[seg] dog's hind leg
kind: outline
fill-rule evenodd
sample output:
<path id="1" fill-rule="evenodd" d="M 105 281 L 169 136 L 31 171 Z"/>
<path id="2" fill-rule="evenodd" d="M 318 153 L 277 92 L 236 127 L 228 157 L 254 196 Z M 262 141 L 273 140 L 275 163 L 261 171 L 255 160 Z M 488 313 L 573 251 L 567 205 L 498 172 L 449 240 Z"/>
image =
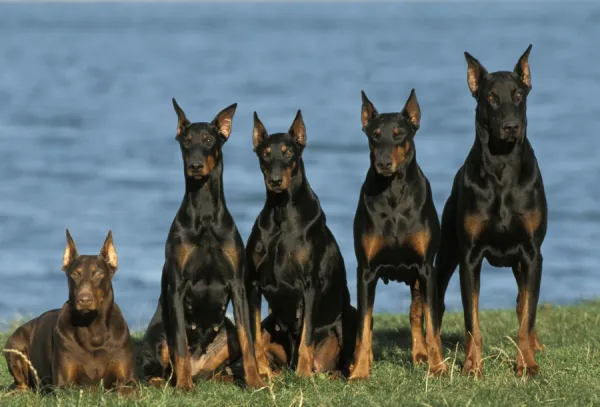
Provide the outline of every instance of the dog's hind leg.
<path id="1" fill-rule="evenodd" d="M 170 364 L 170 354 L 163 322 L 161 314 L 162 311 L 161 300 L 144 336 L 141 353 L 143 377 L 148 381 L 148 384 L 154 387 L 162 387 L 172 370 Z"/>
<path id="2" fill-rule="evenodd" d="M 14 377 L 14 388 L 17 390 L 27 390 L 31 387 L 35 387 L 36 384 L 34 380 L 28 363 L 24 358 L 29 358 L 28 346 L 29 340 L 29 331 L 28 324 L 25 325 L 18 328 L 15 332 L 8 340 L 4 348 L 5 352 L 4 352 L 10 374 Z"/>
<path id="3" fill-rule="evenodd" d="M 229 365 L 239 359 L 242 355 L 236 329 L 232 322 L 226 317 L 224 322 L 213 341 L 207 346 L 205 351 L 201 350 L 201 353 L 197 356 L 193 354 L 191 358 L 192 372 L 193 379 L 206 380 L 219 375 Z"/>
<path id="4" fill-rule="evenodd" d="M 438 290 L 438 314 L 439 328 L 441 329 L 442 322 L 445 310 L 445 295 L 449 282 L 457 267 L 460 261 L 460 251 L 457 234 L 456 211 L 456 199 L 452 194 L 446 203 L 442 216 L 440 246 L 435 261 L 435 266 L 434 271 L 436 274 Z"/>

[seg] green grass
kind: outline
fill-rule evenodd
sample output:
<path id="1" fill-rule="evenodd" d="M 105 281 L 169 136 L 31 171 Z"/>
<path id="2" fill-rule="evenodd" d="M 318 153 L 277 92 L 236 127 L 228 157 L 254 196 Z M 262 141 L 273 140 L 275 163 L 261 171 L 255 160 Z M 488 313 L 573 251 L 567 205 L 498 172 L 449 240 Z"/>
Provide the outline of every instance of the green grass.
<path id="1" fill-rule="evenodd" d="M 105 406 L 135 405 L 144 406 L 332 406 L 528 406 L 541 405 L 564 406 L 585 406 L 600 405 L 600 301 L 567 307 L 542 306 L 538 313 L 538 334 L 546 350 L 536 356 L 542 370 L 538 377 L 525 379 L 515 377 L 514 370 L 516 347 L 513 341 L 517 328 L 515 311 L 487 311 L 480 314 L 484 344 L 485 369 L 483 380 L 460 376 L 460 369 L 464 356 L 462 348 L 463 326 L 461 313 L 448 314 L 444 319 L 443 340 L 450 376 L 442 378 L 427 378 L 425 366 L 412 367 L 410 360 L 410 333 L 407 315 L 376 315 L 374 343 L 375 362 L 370 381 L 350 384 L 320 376 L 309 379 L 298 379 L 289 371 L 275 378 L 269 387 L 256 391 L 244 390 L 232 384 L 199 382 L 195 392 L 184 394 L 168 388 L 161 391 L 142 386 L 138 399 L 124 399 L 116 396 L 113 392 L 81 390 L 61 391 L 47 396 L 9 393 L 8 386 L 12 381 L 4 362 L 0 366 L 0 406 Z M 2 334 L 0 339 L 3 343 L 9 334 Z"/>

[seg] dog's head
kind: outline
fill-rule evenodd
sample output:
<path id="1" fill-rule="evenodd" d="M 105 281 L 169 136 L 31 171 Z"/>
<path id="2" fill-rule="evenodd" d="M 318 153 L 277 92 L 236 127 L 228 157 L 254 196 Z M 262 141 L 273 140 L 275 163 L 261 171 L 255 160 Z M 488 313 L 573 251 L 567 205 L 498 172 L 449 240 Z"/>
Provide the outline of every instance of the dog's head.
<path id="1" fill-rule="evenodd" d="M 413 139 L 420 125 L 421 111 L 413 88 L 403 110 L 399 113 L 385 113 L 379 114 L 364 92 L 361 90 L 362 100 L 361 119 L 363 130 L 369 140 L 370 156 L 372 168 L 380 175 L 388 177 L 392 176 L 407 166 L 414 158 L 414 151 Z"/>
<path id="2" fill-rule="evenodd" d="M 217 114 L 213 121 L 209 123 L 202 122 L 196 123 L 191 123 L 186 117 L 184 112 L 173 97 L 173 105 L 178 117 L 177 132 L 176 140 L 180 143 L 186 177 L 198 180 L 202 179 L 208 176 L 214 168 L 220 155 L 222 146 L 228 139 L 231 133 L 232 125 L 232 120 L 237 107 L 237 103 L 227 107 Z"/>
<path id="3" fill-rule="evenodd" d="M 292 184 L 292 179 L 297 173 L 301 157 L 303 150 L 306 145 L 306 130 L 300 109 L 297 114 L 290 128 L 287 133 L 276 133 L 269 135 L 259 118 L 256 112 L 254 112 L 253 142 L 254 150 L 258 156 L 261 170 L 264 176 L 265 184 L 268 190 L 278 193 L 288 190 Z"/>
<path id="4" fill-rule="evenodd" d="M 512 72 L 502 71 L 488 73 L 478 60 L 465 51 L 465 55 L 468 66 L 468 73 L 467 78 L 469 88 L 473 96 L 477 101 L 476 117 L 477 123 L 485 129 L 489 135 L 488 143 L 512 145 L 523 140 L 526 134 L 527 119 L 526 114 L 526 103 L 527 97 L 532 87 L 530 68 L 528 60 L 532 45 L 530 45 L 519 59 Z"/>
<path id="5" fill-rule="evenodd" d="M 97 312 L 107 297 L 112 297 L 112 278 L 118 267 L 118 259 L 110 230 L 99 255 L 79 255 L 72 238 L 67 228 L 66 235 L 67 243 L 63 257 L 63 269 L 66 273 L 68 279 L 69 293 L 69 299 L 72 309 L 82 314 Z"/>

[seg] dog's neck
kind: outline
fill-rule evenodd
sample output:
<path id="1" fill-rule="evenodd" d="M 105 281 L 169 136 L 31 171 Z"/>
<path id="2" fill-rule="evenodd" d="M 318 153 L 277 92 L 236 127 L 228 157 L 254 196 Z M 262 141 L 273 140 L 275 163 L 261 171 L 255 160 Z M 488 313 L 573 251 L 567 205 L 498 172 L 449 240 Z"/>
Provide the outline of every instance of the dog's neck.
<path id="1" fill-rule="evenodd" d="M 387 177 L 379 174 L 374 167 L 372 161 L 367 176 L 368 181 L 365 185 L 369 187 L 368 191 L 364 191 L 369 195 L 378 195 L 385 191 L 391 191 L 394 195 L 398 194 L 403 195 L 406 185 L 415 179 L 415 175 L 418 174 L 416 160 L 416 150 L 410 160 L 410 161 L 397 170 L 395 173 Z"/>
<path id="2" fill-rule="evenodd" d="M 223 204 L 225 200 L 223 189 L 223 161 L 221 152 L 217 158 L 213 169 L 207 176 L 199 180 L 193 178 L 186 175 L 185 182 L 186 191 L 182 206 L 187 214 L 204 214 L 214 216 L 225 206 Z"/>
<path id="3" fill-rule="evenodd" d="M 481 167 L 486 173 L 495 177 L 499 177 L 501 173 L 507 170 L 518 173 L 523 163 L 523 156 L 529 145 L 526 134 L 526 128 L 522 139 L 518 139 L 511 143 L 507 142 L 494 142 L 490 133 L 490 130 L 476 120 L 476 135 L 473 149 L 476 157 L 480 159 Z"/>
<path id="4" fill-rule="evenodd" d="M 316 197 L 311 189 L 305 174 L 305 170 L 302 158 L 299 158 L 295 172 L 292 174 L 290 187 L 287 190 L 276 193 L 267 189 L 266 195 L 266 202 L 265 207 L 274 213 L 276 218 L 280 221 L 285 217 L 287 212 L 293 209 L 296 205 L 301 204 L 305 208 L 304 203 L 308 201 L 316 201 Z"/>

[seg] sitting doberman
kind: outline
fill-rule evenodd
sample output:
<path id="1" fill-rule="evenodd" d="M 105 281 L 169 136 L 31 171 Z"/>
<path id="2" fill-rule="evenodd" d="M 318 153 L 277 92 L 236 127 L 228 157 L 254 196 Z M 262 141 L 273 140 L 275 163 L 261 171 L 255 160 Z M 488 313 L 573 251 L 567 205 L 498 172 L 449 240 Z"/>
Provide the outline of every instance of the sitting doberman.
<path id="1" fill-rule="evenodd" d="M 317 196 L 308 183 L 302 157 L 307 138 L 301 111 L 298 112 L 288 132 L 269 135 L 255 112 L 254 116 L 253 143 L 260 165 L 266 187 L 266 202 L 255 223 L 246 247 L 249 276 L 253 286 L 251 304 L 254 320 L 255 343 L 260 364 L 266 364 L 268 359 L 273 369 L 285 366 L 294 367 L 298 376 L 310 376 L 313 371 L 334 373 L 347 371 L 352 355 L 355 333 L 355 311 L 351 305 L 344 262 L 335 238 L 326 224 L 326 218 Z M 263 294 L 268 304 L 271 313 L 261 325 L 261 300 Z"/>
<path id="2" fill-rule="evenodd" d="M 481 264 L 484 257 L 494 267 L 512 267 L 518 286 L 516 311 L 520 325 L 518 334 L 517 375 L 535 375 L 540 369 L 534 358 L 534 351 L 543 349 L 535 332 L 536 310 L 540 288 L 542 269 L 541 246 L 547 230 L 547 204 L 541 175 L 533 149 L 527 137 L 526 99 L 531 89 L 531 78 L 529 62 L 530 45 L 518 61 L 512 72 L 504 71 L 488 73 L 479 61 L 466 52 L 468 86 L 477 103 L 476 112 L 476 135 L 474 143 L 464 163 L 455 176 L 451 193 L 443 211 L 440 249 L 435 263 L 440 279 L 440 324 L 444 309 L 443 300 L 448 283 L 455 269 L 459 265 L 461 293 L 464 311 L 466 359 L 462 373 L 481 375 L 483 366 L 481 337 L 478 314 Z"/>
<path id="3" fill-rule="evenodd" d="M 191 123 L 173 98 L 173 103 L 178 119 L 176 139 L 179 143 L 183 159 L 185 179 L 185 196 L 172 224 L 166 243 L 165 261 L 162 273 L 161 293 L 156 311 L 145 334 L 142 355 L 144 376 L 153 385 L 158 386 L 172 374 L 176 388 L 190 390 L 193 386 L 193 379 L 208 379 L 218 374 L 242 354 L 247 386 L 261 388 L 264 384 L 258 373 L 250 321 L 249 303 L 247 298 L 245 253 L 242 239 L 226 204 L 223 189 L 223 166 L 222 147 L 231 134 L 232 121 L 237 105 L 233 104 L 219 112 L 212 122 Z M 230 298 L 233 304 L 235 327 L 225 315 Z"/>
<path id="4" fill-rule="evenodd" d="M 414 364 L 428 361 L 430 374 L 442 374 L 447 370 L 442 358 L 442 348 L 438 324 L 437 288 L 433 261 L 438 248 L 440 229 L 438 217 L 432 198 L 430 184 L 417 163 L 414 138 L 420 125 L 421 111 L 413 88 L 401 113 L 379 113 L 363 91 L 361 117 L 363 131 L 368 137 L 371 164 L 362 187 L 354 222 L 354 239 L 357 264 L 358 329 L 354 359 L 350 379 L 368 379 L 373 362 L 372 343 L 372 317 L 376 286 L 380 277 L 386 285 L 389 280 L 406 283 L 411 289 L 410 321 L 412 337 L 412 360 Z M 423 317 L 425 317 L 426 338 L 423 334 Z"/>
<path id="5" fill-rule="evenodd" d="M 79 255 L 68 229 L 66 235 L 67 243 L 63 258 L 63 269 L 67 275 L 69 290 L 69 298 L 62 308 L 49 311 L 19 327 L 6 343 L 5 352 L 9 371 L 14 379 L 14 385 L 17 390 L 42 389 L 47 386 L 62 388 L 75 385 L 96 386 L 102 382 L 105 388 L 121 387 L 119 392 L 128 393 L 135 384 L 135 361 L 128 327 L 114 299 L 112 279 L 117 269 L 118 261 L 110 230 L 99 255 Z M 37 373 L 33 372 L 24 357 L 28 359 Z"/>

